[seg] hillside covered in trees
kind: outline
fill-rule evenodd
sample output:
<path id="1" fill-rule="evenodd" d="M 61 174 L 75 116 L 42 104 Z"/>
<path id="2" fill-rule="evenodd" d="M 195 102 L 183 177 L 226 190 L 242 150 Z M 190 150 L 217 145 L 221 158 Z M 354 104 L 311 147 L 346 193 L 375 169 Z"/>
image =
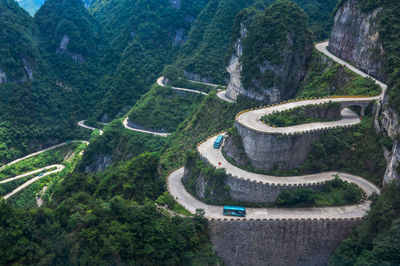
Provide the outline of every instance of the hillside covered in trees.
<path id="1" fill-rule="evenodd" d="M 0 265 L 7 265 L 158 265 L 223 265 L 211 242 L 208 222 L 202 210 L 190 213 L 173 198 L 168 190 L 166 176 L 185 163 L 185 157 L 199 155 L 194 150 L 198 144 L 209 136 L 225 130 L 234 135 L 235 117 L 240 111 L 277 103 L 272 100 L 259 101 L 239 95 L 235 103 L 223 101 L 217 95 L 224 87 L 194 83 L 191 79 L 227 86 L 230 76 L 226 70 L 244 26 L 247 34 L 243 40 L 241 80 L 245 87 L 253 90 L 276 89 L 282 93 L 281 101 L 296 98 L 310 99 L 335 95 L 379 95 L 379 88 L 372 80 L 359 76 L 315 50 L 312 44 L 329 38 L 334 21 L 335 12 L 345 0 L 103 0 L 64 0 L 28 1 L 0 0 L 0 166 L 25 155 L 59 143 L 68 143 L 72 140 L 88 140 L 91 144 L 80 146 L 74 160 L 66 163 L 71 155 L 69 151 L 39 156 L 22 164 L 21 173 L 38 169 L 48 163 L 64 162 L 69 170 L 56 178 L 49 177 L 50 189 L 46 192 L 34 187 L 17 199 L 7 200 L 0 199 Z M 286 171 L 274 170 L 266 174 L 292 176 L 330 171 L 339 171 L 361 176 L 380 187 L 385 174 L 387 155 L 399 140 L 398 135 L 393 139 L 375 131 L 374 124 L 375 105 L 371 104 L 357 127 L 333 129 L 313 143 L 308 159 L 299 167 Z M 381 196 L 373 195 L 371 209 L 361 224 L 339 247 L 330 260 L 330 265 L 395 265 L 400 263 L 399 252 L 400 213 L 399 184 L 394 181 L 383 188 Z M 400 6 L 395 0 L 357 0 L 365 13 L 381 7 L 377 21 L 387 60 L 388 105 L 400 113 L 399 29 Z M 125 118 L 135 127 L 170 133 L 166 138 L 132 131 L 123 125 Z M 198 160 L 193 162 L 200 172 L 219 176 L 227 176 Z M 282 66 L 287 61 L 289 66 L 285 71 L 296 76 L 296 82 L 282 78 Z M 76 124 L 85 118 L 86 125 L 103 129 L 92 133 Z M 280 126 L 288 122 L 278 113 L 269 122 Z M 300 196 L 287 190 L 286 195 L 295 207 Z M 172 89 L 170 85 L 204 92 L 195 94 Z M 229 189 L 223 181 L 218 188 L 224 197 Z M 38 207 L 32 203 L 43 192 L 43 205 Z M 166 84 L 154 84 L 161 75 L 166 76 Z M 0 187 L 0 191 L 11 191 L 13 184 Z M 341 193 L 332 193 L 332 202 L 343 202 L 336 197 Z M 2 171 L 0 180 L 14 174 Z M 289 125 L 320 120 L 301 120 Z M 277 68 L 276 73 L 264 69 Z M 355 107 L 356 117 L 362 115 Z M 246 170 L 255 171 L 246 165 Z"/>

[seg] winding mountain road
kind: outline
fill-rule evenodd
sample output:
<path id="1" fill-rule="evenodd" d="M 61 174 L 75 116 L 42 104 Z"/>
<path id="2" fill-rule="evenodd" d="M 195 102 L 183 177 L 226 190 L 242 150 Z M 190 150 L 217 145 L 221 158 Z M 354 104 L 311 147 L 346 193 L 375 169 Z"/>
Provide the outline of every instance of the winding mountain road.
<path id="1" fill-rule="evenodd" d="M 123 122 L 124 127 L 129 130 L 143 133 L 150 134 L 156 136 L 164 137 L 168 137 L 171 133 L 164 133 L 153 131 L 147 130 L 136 128 L 129 126 L 129 117 L 125 117 L 124 121 Z"/>
<path id="2" fill-rule="evenodd" d="M 60 172 L 66 167 L 61 164 L 54 164 L 52 165 L 46 166 L 20 175 L 2 180 L 0 180 L 0 184 L 4 184 L 13 181 L 38 173 L 39 175 L 29 180 L 6 195 L 2 198 L 7 199 L 16 194 L 38 180 L 48 175 Z M 59 144 L 39 151 L 15 160 L 1 167 L 0 170 L 2 170 L 6 167 L 17 163 L 21 161 L 35 156 L 45 152 L 68 144 L 67 141 L 63 143 Z M 79 140 L 74 140 L 70 142 L 80 142 L 89 145 L 89 141 Z M 57 169 L 47 172 L 43 173 L 43 175 L 39 174 L 42 172 L 53 168 Z"/>
<path id="3" fill-rule="evenodd" d="M 105 132 L 101 129 L 96 128 L 89 126 L 88 126 L 84 124 L 86 120 L 82 120 L 77 122 L 78 126 L 88 129 L 93 130 L 91 131 L 98 130 L 99 130 L 99 134 L 101 135 Z"/>
<path id="4" fill-rule="evenodd" d="M 29 173 L 25 174 L 25 176 L 27 175 L 34 174 L 34 173 L 53 168 L 57 168 L 56 169 L 45 173 L 41 176 L 39 175 L 29 180 L 6 195 L 2 198 L 7 199 L 24 189 L 33 183 L 46 176 L 55 173 L 62 171 L 65 167 L 64 165 L 59 164 L 55 164 L 53 165 L 47 166 L 43 168 L 33 171 Z M 0 183 L 4 183 L 12 181 L 23 177 L 23 175 L 4 180 Z"/>
<path id="5" fill-rule="evenodd" d="M 360 122 L 360 118 L 355 113 L 345 107 L 341 113 L 342 119 L 338 121 L 312 123 L 293 126 L 276 128 L 268 126 L 260 120 L 262 116 L 270 114 L 275 111 L 279 112 L 301 106 L 326 103 L 330 101 L 344 103 L 360 102 L 364 103 L 377 100 L 382 100 L 387 89 L 387 85 L 373 78 L 333 55 L 327 50 L 328 42 L 316 44 L 316 49 L 341 64 L 346 66 L 361 76 L 371 78 L 381 87 L 382 91 L 380 95 L 371 97 L 360 97 L 356 96 L 342 97 L 332 97 L 325 99 L 321 99 L 297 101 L 289 101 L 288 103 L 280 104 L 256 110 L 246 110 L 239 113 L 236 118 L 236 121 L 246 127 L 260 132 L 289 134 L 294 133 L 302 133 L 306 131 L 325 129 L 335 127 L 351 126 Z M 338 174 L 340 178 L 348 182 L 357 184 L 368 196 L 374 193 L 380 193 L 379 188 L 361 177 L 339 172 L 326 172 L 317 174 L 301 176 L 281 177 L 250 173 L 231 164 L 226 160 L 222 154 L 221 149 L 216 149 L 212 147 L 216 137 L 216 135 L 197 145 L 199 155 L 215 168 L 225 168 L 227 174 L 240 178 L 251 181 L 261 182 L 265 184 L 286 185 L 307 185 L 325 182 L 334 178 L 333 175 Z M 370 202 L 366 201 L 357 205 L 334 207 L 312 208 L 246 208 L 246 219 L 339 219 L 362 218 L 369 209 Z M 167 179 L 168 190 L 175 199 L 192 213 L 195 213 L 196 209 L 200 208 L 204 209 L 206 218 L 211 219 L 227 218 L 222 213 L 222 206 L 212 206 L 199 201 L 188 193 L 182 183 L 182 179 L 184 172 L 184 168 L 181 168 L 171 173 Z M 229 217 L 229 219 L 242 219 L 237 217 Z"/>

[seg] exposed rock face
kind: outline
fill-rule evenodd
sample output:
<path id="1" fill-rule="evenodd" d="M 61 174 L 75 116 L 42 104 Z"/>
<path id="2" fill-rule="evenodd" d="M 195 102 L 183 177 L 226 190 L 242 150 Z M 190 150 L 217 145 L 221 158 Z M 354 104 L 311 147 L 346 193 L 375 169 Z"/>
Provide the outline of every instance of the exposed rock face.
<path id="1" fill-rule="evenodd" d="M 370 13 L 363 13 L 359 8 L 356 0 L 349 0 L 340 8 L 336 14 L 334 27 L 331 34 L 328 48 L 332 53 L 345 60 L 353 63 L 356 67 L 373 76 L 383 81 L 385 80 L 384 67 L 385 62 L 384 51 L 376 24 L 374 20 L 381 9 L 377 9 Z"/>
<path id="2" fill-rule="evenodd" d="M 239 123 L 236 123 L 237 132 L 242 136 L 243 147 L 253 167 L 257 169 L 266 171 L 277 170 L 289 170 L 297 167 L 301 165 L 306 161 L 307 157 L 311 150 L 313 141 L 317 140 L 323 133 L 323 131 L 315 131 L 298 135 L 282 136 L 275 134 L 264 133 L 255 131 L 243 126 Z"/>
<path id="3" fill-rule="evenodd" d="M 0 68 L 0 84 L 3 83 L 7 82 L 7 76 L 5 72 Z"/>
<path id="4" fill-rule="evenodd" d="M 65 54 L 72 58 L 73 60 L 78 62 L 81 63 L 85 62 L 85 60 L 83 56 L 77 53 L 74 53 L 68 50 L 68 44 L 70 40 L 69 36 L 68 35 L 64 35 L 60 43 L 59 48 L 57 48 L 56 53 L 59 54 Z"/>
<path id="5" fill-rule="evenodd" d="M 97 173 L 103 171 L 109 166 L 111 165 L 112 161 L 111 155 L 109 154 L 98 154 L 100 155 L 95 155 L 92 163 L 85 168 L 85 172 L 90 173 Z"/>
<path id="6" fill-rule="evenodd" d="M 177 47 L 181 46 L 185 42 L 187 38 L 184 34 L 184 30 L 182 29 L 178 29 L 175 31 L 175 35 L 172 41 L 172 45 L 175 47 Z"/>
<path id="7" fill-rule="evenodd" d="M 230 77 L 226 93 L 226 97 L 232 100 L 236 100 L 238 95 L 241 94 L 246 95 L 246 91 L 243 87 L 241 83 L 241 76 L 242 66 L 239 60 L 242 55 L 242 39 L 246 37 L 246 30 L 243 24 L 241 24 L 240 37 L 236 40 L 234 44 L 235 54 L 232 55 L 230 62 L 227 68 L 227 71 L 230 75 Z"/>
<path id="8" fill-rule="evenodd" d="M 217 254 L 223 261 L 227 265 L 327 265 L 331 255 L 343 240 L 350 235 L 353 228 L 360 224 L 360 220 L 296 220 L 290 221 L 286 220 L 262 221 L 218 221 L 214 220 L 209 222 L 210 236 Z"/>
<path id="9" fill-rule="evenodd" d="M 198 74 L 193 73 L 186 71 L 184 71 L 183 75 L 190 80 L 199 81 L 208 83 L 212 83 L 213 81 L 214 80 L 210 77 L 204 77 Z"/>
<path id="10" fill-rule="evenodd" d="M 262 15 L 255 16 L 253 20 L 251 15 L 243 17 L 240 26 L 240 38 L 234 43 L 235 53 L 231 59 L 227 71 L 231 74 L 226 96 L 234 101 L 240 95 L 267 103 L 273 103 L 293 97 L 297 91 L 306 73 L 307 67 L 306 62 L 310 58 L 313 47 L 312 39 L 312 35 L 308 28 L 306 14 L 293 3 L 284 1 L 278 1 L 266 10 Z"/>
<path id="11" fill-rule="evenodd" d="M 388 162 L 384 177 L 384 184 L 386 184 L 393 180 L 400 180 L 400 175 L 398 172 L 398 168 L 400 160 L 400 145 L 397 140 L 396 136 L 400 133 L 399 118 L 397 114 L 393 109 L 389 108 L 385 108 L 382 112 L 381 126 L 381 130 L 388 136 L 392 138 L 394 143 L 392 150 L 388 158 Z"/>
<path id="12" fill-rule="evenodd" d="M 33 70 L 31 65 L 29 61 L 24 58 L 22 58 L 23 66 L 25 73 L 24 71 L 24 75 L 21 81 L 24 82 L 29 80 L 30 81 L 34 80 L 33 79 Z"/>
<path id="13" fill-rule="evenodd" d="M 169 0 L 170 3 L 172 7 L 176 9 L 180 9 L 181 7 L 181 0 Z"/>

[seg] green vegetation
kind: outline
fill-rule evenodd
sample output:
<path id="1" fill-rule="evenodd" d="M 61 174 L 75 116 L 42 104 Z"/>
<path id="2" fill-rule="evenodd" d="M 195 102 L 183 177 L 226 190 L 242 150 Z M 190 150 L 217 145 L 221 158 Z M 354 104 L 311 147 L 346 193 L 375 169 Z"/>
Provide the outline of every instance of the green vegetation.
<path id="1" fill-rule="evenodd" d="M 3 196 L 4 196 L 12 191 L 16 188 L 22 185 L 22 184 L 35 177 L 40 173 L 36 173 L 16 180 L 1 184 L 0 185 L 0 197 Z M 55 168 L 51 169 L 43 170 L 42 173 L 43 173 L 54 170 L 56 169 Z"/>
<path id="2" fill-rule="evenodd" d="M 79 164 L 78 169 L 84 171 L 86 167 L 95 165 L 98 156 L 110 155 L 112 162 L 125 161 L 139 155 L 140 154 L 147 151 L 154 152 L 160 151 L 163 147 L 167 139 L 161 137 L 157 137 L 152 135 L 136 132 L 129 130 L 123 127 L 121 119 L 111 122 L 105 129 L 104 134 L 94 139 L 84 153 L 82 160 Z"/>
<path id="3" fill-rule="evenodd" d="M 229 192 L 230 188 L 226 184 L 226 173 L 224 169 L 217 169 L 207 164 L 199 158 L 198 152 L 194 150 L 186 153 L 185 162 L 185 167 L 189 172 L 189 177 L 185 185 L 186 190 L 195 197 L 208 204 L 217 205 L 238 205 L 248 207 L 311 207 L 340 206 L 349 205 L 358 203 L 366 199 L 364 191 L 355 184 L 345 182 L 337 176 L 333 180 L 327 181 L 319 192 L 309 188 L 298 188 L 291 190 L 283 190 L 275 202 L 267 204 L 261 204 L 235 201 L 230 198 Z"/>
<path id="4" fill-rule="evenodd" d="M 308 27 L 308 16 L 297 5 L 289 1 L 278 1 L 265 10 L 263 14 L 255 17 L 253 22 L 248 26 L 248 32 L 246 36 L 243 40 L 243 54 L 241 58 L 242 65 L 241 80 L 244 88 L 248 90 L 256 90 L 272 88 L 276 88 L 280 90 L 283 97 L 290 97 L 292 92 L 298 88 L 298 79 L 294 76 L 281 77 L 283 76 L 274 69 L 290 67 L 295 68 L 305 68 L 305 64 L 312 49 L 312 35 Z M 291 64 L 287 63 L 287 56 L 291 56 Z"/>
<path id="5" fill-rule="evenodd" d="M 371 79 L 361 77 L 345 67 L 340 65 L 323 55 L 317 52 L 314 52 L 310 61 L 308 71 L 297 95 L 297 97 L 319 97 L 335 95 L 377 95 L 381 93 L 381 88 Z"/>
<path id="6" fill-rule="evenodd" d="M 225 68 L 232 54 L 232 45 L 238 36 L 237 23 L 234 21 L 239 21 L 238 17 L 242 16 L 244 8 L 248 8 L 251 14 L 261 13 L 275 1 L 273 0 L 232 1 L 226 0 L 220 1 L 214 0 L 210 0 L 207 5 L 194 22 L 188 37 L 187 41 L 179 52 L 176 66 L 190 73 L 194 73 L 215 83 L 223 84 L 227 75 Z M 324 40 L 329 36 L 333 23 L 332 11 L 336 5 L 336 0 L 294 0 L 294 2 L 302 8 L 308 14 L 310 22 L 310 28 L 313 32 L 316 40 Z"/>
<path id="7" fill-rule="evenodd" d="M 314 206 L 318 207 L 327 206 L 341 206 L 355 204 L 360 202 L 366 199 L 364 191 L 356 185 L 352 183 L 348 183 L 342 180 L 337 176 L 333 180 L 327 181 L 320 192 L 317 192 L 308 188 L 300 188 L 293 190 L 284 190 L 279 196 L 275 202 L 276 206 L 295 207 L 309 207 Z"/>
<path id="8" fill-rule="evenodd" d="M 33 157 L 23 160 L 19 162 L 6 167 L 0 171 L 0 180 L 15 176 L 54 164 L 61 163 L 66 159 L 70 159 L 66 157 L 72 157 L 75 149 L 81 144 L 73 142 L 69 144 L 67 144 L 49 151 L 45 152 Z"/>
<path id="9" fill-rule="evenodd" d="M 375 132 L 373 125 L 373 117 L 363 117 L 361 123 L 348 129 L 340 128 L 327 131 L 319 140 L 315 142 L 306 162 L 296 170 L 286 174 L 301 174 L 314 173 L 328 171 L 340 171 L 352 173 L 363 177 L 379 186 L 381 186 L 386 164 L 379 142 L 379 137 Z"/>
<path id="10" fill-rule="evenodd" d="M 398 182 L 393 181 L 390 185 L 385 186 L 381 192 L 380 197 L 374 197 L 372 202 L 371 209 L 363 220 L 361 226 L 356 229 L 351 236 L 342 243 L 331 258 L 329 265 L 398 265 L 400 261 L 399 251 L 400 247 L 400 187 Z"/>
<path id="11" fill-rule="evenodd" d="M 203 95 L 193 93 L 179 92 L 166 87 L 162 87 L 154 84 L 151 89 L 145 94 L 142 97 L 135 105 L 129 114 L 130 121 L 143 127 L 149 129 L 154 129 L 161 130 L 165 132 L 173 132 L 177 127 L 188 115 L 194 108 L 197 105 L 202 101 Z"/>
<path id="12" fill-rule="evenodd" d="M 234 123 L 235 115 L 240 111 L 248 108 L 261 106 L 260 103 L 245 98 L 239 97 L 236 104 L 229 103 L 221 100 L 217 97 L 215 92 L 211 92 L 198 106 L 178 127 L 174 134 L 169 138 L 168 142 L 162 152 L 160 161 L 166 174 L 167 172 L 183 165 L 184 161 L 182 154 L 186 151 L 195 148 L 196 144 L 208 137 L 226 129 L 231 128 Z"/>
<path id="13" fill-rule="evenodd" d="M 336 128 L 325 132 L 319 140 L 315 141 L 305 163 L 297 168 L 285 171 L 276 170 L 267 172 L 256 169 L 251 165 L 244 152 L 241 162 L 236 162 L 224 153 L 224 157 L 232 164 L 237 166 L 250 172 L 279 176 L 293 176 L 311 174 L 330 171 L 342 171 L 360 176 L 370 181 L 378 186 L 381 186 L 386 167 L 386 162 L 382 152 L 380 141 L 380 136 L 376 134 L 373 124 L 373 118 L 370 116 L 365 116 L 359 124 L 350 128 Z"/>
<path id="14" fill-rule="evenodd" d="M 0 202 L 0 217 L 2 217 L 0 225 L 0 264 L 10 264 L 14 263 L 27 264 L 112 264 L 117 261 L 123 264 L 159 265 L 214 265 L 219 263 L 213 252 L 208 239 L 206 220 L 199 215 L 192 218 L 171 217 L 160 212 L 152 201 L 161 195 L 164 189 L 163 182 L 157 171 L 157 154 L 146 153 L 118 167 L 109 169 L 102 174 L 90 175 L 78 173 L 66 176 L 56 189 L 50 202 L 40 209 L 25 212 L 3 201 Z"/>
<path id="15" fill-rule="evenodd" d="M 196 150 L 192 150 L 187 152 L 185 158 L 185 166 L 190 172 L 190 177 L 185 185 L 186 190 L 190 193 L 197 198 L 199 198 L 199 194 L 204 194 L 201 200 L 209 204 L 214 204 L 222 202 L 229 202 L 230 198 L 229 193 L 230 188 L 225 184 L 226 177 L 227 177 L 225 169 L 217 169 L 207 164 L 200 159 L 198 154 Z M 206 187 L 203 191 L 198 192 L 198 187 L 203 187 L 198 185 L 198 181 L 204 183 Z"/>
<path id="16" fill-rule="evenodd" d="M 339 120 L 340 118 L 340 103 L 329 102 L 325 104 L 319 105 L 310 105 L 299 107 L 284 111 L 280 112 L 275 112 L 269 115 L 264 116 L 260 119 L 268 125 L 279 127 L 285 127 L 302 124 L 317 122 L 325 122 Z"/>
<path id="17" fill-rule="evenodd" d="M 136 1 L 126 0 L 119 1 L 97 1 L 91 6 L 92 13 L 105 31 L 105 38 L 108 44 L 103 54 L 102 65 L 107 66 L 107 72 L 102 80 L 108 88 L 101 97 L 103 100 L 99 102 L 97 117 L 102 118 L 106 113 L 109 118 L 125 115 L 136 101 L 142 96 L 160 75 L 166 63 L 173 62 L 179 49 L 188 33 L 191 25 L 191 20 L 195 19 L 198 13 L 206 6 L 206 0 L 182 1 L 181 9 L 174 9 L 168 0 L 140 0 Z M 182 38 L 178 38 L 181 32 Z"/>
<path id="18" fill-rule="evenodd" d="M 231 30 L 235 16 L 238 12 L 249 4 L 249 1 L 239 0 L 240 1 L 221 0 L 210 0 L 207 5 L 195 21 L 189 33 L 187 42 L 181 47 L 176 63 L 177 67 L 185 69 L 188 73 L 195 73 L 215 83 L 224 84 L 224 79 L 226 76 L 225 66 L 226 67 L 225 57 L 226 51 L 230 49 Z"/>
<path id="19" fill-rule="evenodd" d="M 79 145 L 74 145 L 72 148 L 71 145 L 66 157 L 59 157 L 60 161 L 56 163 L 61 163 L 66 166 L 61 172 L 55 173 L 41 178 L 37 181 L 30 185 L 20 192 L 7 200 L 12 204 L 20 208 L 27 209 L 33 208 L 37 207 L 36 202 L 36 196 L 46 185 L 47 189 L 43 197 L 44 201 L 48 201 L 51 194 L 54 190 L 54 188 L 65 176 L 69 174 L 74 170 L 77 163 L 81 158 L 81 153 L 87 146 L 84 142 Z M 32 157 L 34 158 L 43 158 L 39 156 Z M 48 170 L 43 172 L 51 171 L 52 169 Z M 33 161 L 39 162 L 38 159 Z M 37 175 L 31 176 L 33 177 Z"/>

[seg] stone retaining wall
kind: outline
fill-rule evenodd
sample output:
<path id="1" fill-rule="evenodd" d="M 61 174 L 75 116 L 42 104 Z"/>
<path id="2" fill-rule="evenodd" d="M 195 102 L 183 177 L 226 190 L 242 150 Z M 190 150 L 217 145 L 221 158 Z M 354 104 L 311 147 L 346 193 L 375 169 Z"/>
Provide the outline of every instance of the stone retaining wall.
<path id="1" fill-rule="evenodd" d="M 210 236 L 217 254 L 223 261 L 227 265 L 327 265 L 329 258 L 342 241 L 350 235 L 352 229 L 361 223 L 361 219 L 333 219 L 271 220 L 266 219 L 256 220 L 222 220 L 210 219 L 209 224 Z"/>
<path id="2" fill-rule="evenodd" d="M 312 147 L 312 142 L 316 140 L 325 132 L 324 130 L 312 131 L 306 133 L 290 135 L 273 134 L 269 133 L 256 131 L 236 122 L 235 125 L 239 134 L 241 135 L 244 149 L 252 165 L 257 169 L 266 171 L 277 170 L 289 170 L 297 167 L 301 165 L 305 162 Z"/>

